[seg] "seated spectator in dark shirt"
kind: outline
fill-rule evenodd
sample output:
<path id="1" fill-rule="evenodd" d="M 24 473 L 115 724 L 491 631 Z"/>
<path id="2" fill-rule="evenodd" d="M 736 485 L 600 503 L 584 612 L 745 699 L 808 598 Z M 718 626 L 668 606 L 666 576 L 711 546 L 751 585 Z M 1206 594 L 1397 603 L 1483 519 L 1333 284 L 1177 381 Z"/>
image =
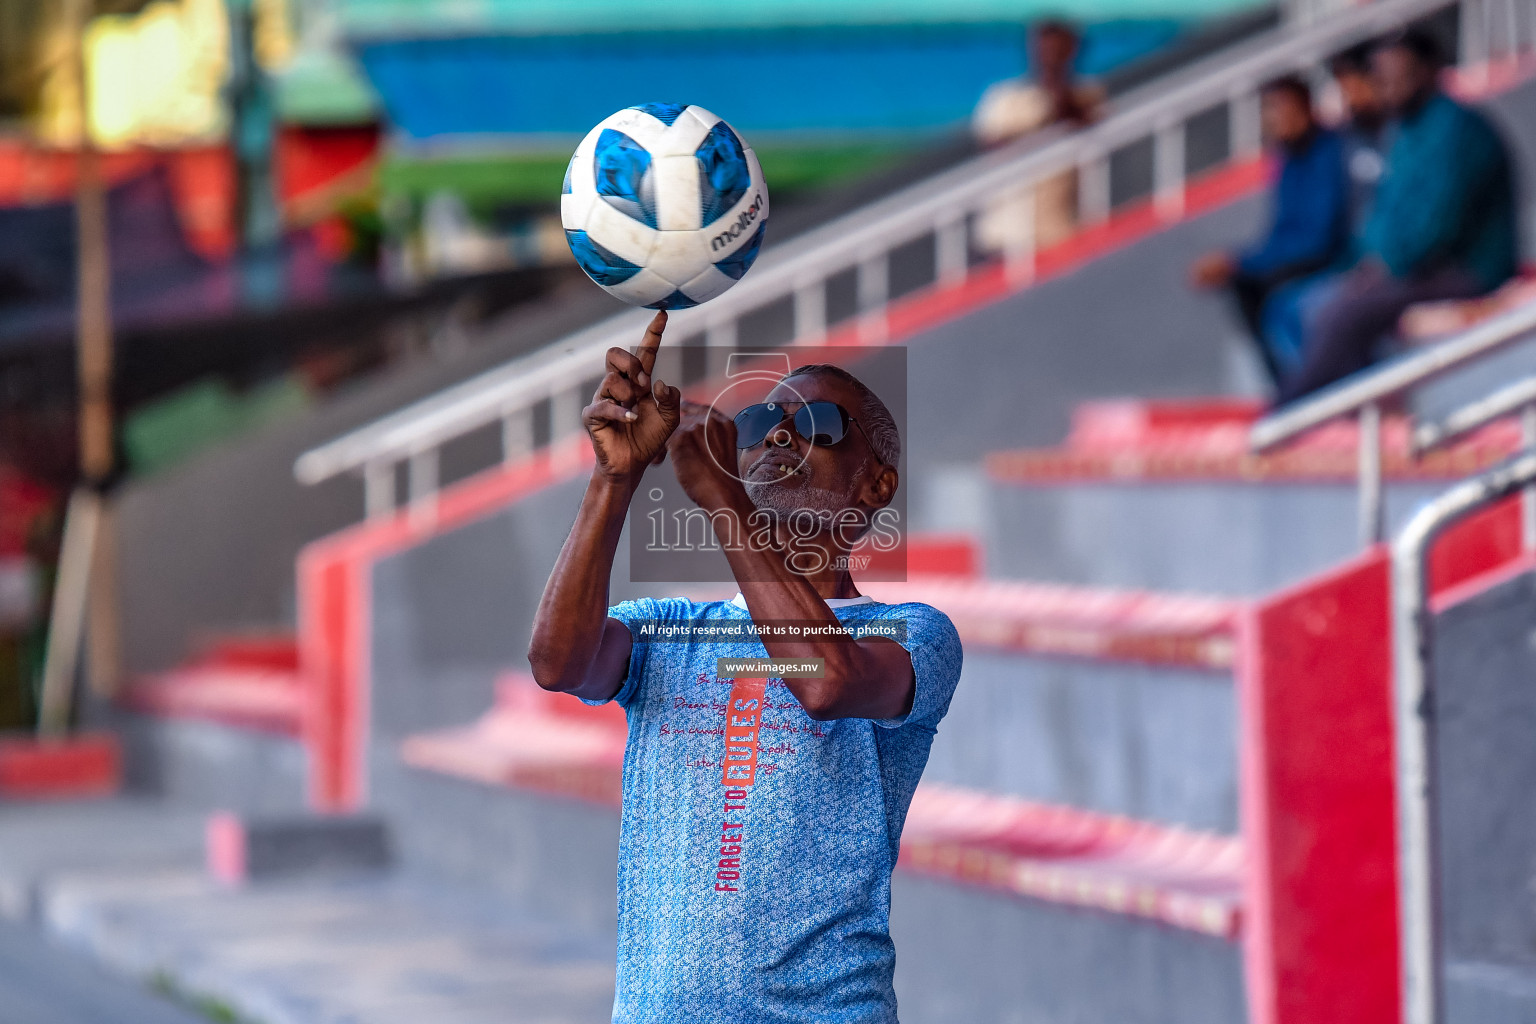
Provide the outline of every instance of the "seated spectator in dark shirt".
<path id="1" fill-rule="evenodd" d="M 1356 232 L 1362 230 L 1370 211 L 1374 193 L 1385 169 L 1387 115 L 1371 69 L 1372 43 L 1362 43 L 1336 56 L 1330 63 L 1330 69 L 1344 105 L 1344 118 L 1337 128 L 1344 146 L 1344 154 L 1352 191 L 1351 199 L 1352 221 Z"/>
<path id="2" fill-rule="evenodd" d="M 1440 53 L 1432 37 L 1408 31 L 1381 44 L 1373 55 L 1373 72 L 1384 103 L 1394 119 L 1386 167 L 1364 229 L 1359 263 L 1336 283 L 1309 323 L 1301 370 L 1281 386 L 1281 401 L 1295 399 L 1366 367 L 1374 360 L 1381 339 L 1392 332 L 1404 310 L 1413 303 L 1474 297 L 1495 290 L 1518 271 L 1517 205 L 1511 156 L 1499 133 L 1483 115 L 1452 100 L 1439 89 Z"/>
<path id="3" fill-rule="evenodd" d="M 1228 290 L 1235 299 L 1240 314 L 1258 346 L 1266 367 L 1277 384 L 1287 373 L 1284 356 L 1267 343 L 1264 329 L 1265 303 L 1279 286 L 1341 262 L 1347 256 L 1350 234 L 1350 192 L 1341 138 L 1316 122 L 1309 85 L 1295 75 L 1273 81 L 1262 90 L 1261 119 L 1266 138 L 1277 151 L 1280 172 L 1273 188 L 1270 227 L 1262 240 L 1240 252 L 1215 252 L 1199 260 L 1191 271 L 1195 287 Z"/>

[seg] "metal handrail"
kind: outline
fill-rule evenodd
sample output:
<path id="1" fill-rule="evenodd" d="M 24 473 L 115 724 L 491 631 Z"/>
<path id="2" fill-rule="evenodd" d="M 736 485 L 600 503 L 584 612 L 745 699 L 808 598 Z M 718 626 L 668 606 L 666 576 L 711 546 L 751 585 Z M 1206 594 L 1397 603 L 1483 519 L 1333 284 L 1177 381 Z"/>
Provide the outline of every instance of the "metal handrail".
<path id="1" fill-rule="evenodd" d="M 1536 329 L 1536 302 L 1530 302 L 1488 319 L 1448 339 L 1383 364 L 1369 372 L 1353 376 L 1258 421 L 1250 432 L 1250 445 L 1255 452 L 1266 452 L 1300 435 L 1336 419 L 1351 415 L 1367 405 L 1377 405 L 1517 342 Z"/>
<path id="2" fill-rule="evenodd" d="M 1527 451 L 1536 452 L 1536 375 L 1517 382 L 1459 408 L 1437 423 L 1420 423 L 1412 433 L 1410 443 L 1415 456 L 1437 449 L 1496 420 L 1518 413 L 1521 419 L 1522 447 Z M 1521 513 L 1521 527 L 1523 550 L 1536 552 L 1536 486 L 1529 486 L 1522 492 Z"/>
<path id="3" fill-rule="evenodd" d="M 1435 800 L 1433 679 L 1430 673 L 1427 620 L 1429 612 L 1428 553 L 1433 542 L 1448 526 L 1495 501 L 1536 484 L 1536 453 L 1526 452 L 1487 472 L 1457 485 L 1419 509 L 1393 543 L 1393 648 L 1395 783 L 1398 830 L 1400 933 L 1404 1016 L 1406 1024 L 1436 1024 L 1444 1014 L 1436 902 L 1439 868 L 1433 814 Z"/>
<path id="4" fill-rule="evenodd" d="M 1536 408 L 1536 376 L 1525 378 L 1456 409 L 1438 422 L 1429 422 L 1417 424 L 1411 436 L 1411 449 L 1416 454 L 1425 454 L 1445 446 L 1497 420 L 1515 413 L 1527 413 Z"/>
<path id="5" fill-rule="evenodd" d="M 1083 177 L 1081 219 L 1093 223 L 1109 214 L 1109 159 L 1126 145 L 1150 139 L 1155 150 L 1153 195 L 1158 213 L 1171 220 L 1181 215 L 1187 168 L 1184 136 L 1187 119 L 1226 103 L 1234 158 L 1258 151 L 1257 90 L 1277 75 L 1309 66 L 1335 52 L 1431 11 L 1485 0 L 1379 0 L 1303 27 L 1282 28 L 1126 95 L 1118 111 L 1091 128 L 1046 143 L 1024 140 L 974 159 L 765 252 L 752 274 L 724 295 L 699 308 L 678 313 L 672 329 L 683 336 L 703 332 L 707 345 L 734 346 L 738 321 L 748 313 L 783 298 L 793 300 L 797 342 L 817 341 L 827 332 L 826 282 L 837 273 L 856 270 L 861 307 L 857 322 L 865 341 L 885 337 L 891 251 L 932 234 L 938 283 L 962 282 L 969 272 L 969 217 L 1006 192 L 1023 192 L 1066 171 Z M 299 481 L 314 484 L 346 472 L 363 470 L 370 515 L 393 509 L 396 465 L 410 466 L 411 494 L 430 499 L 435 494 L 437 448 L 447 441 L 501 420 L 505 458 L 515 458 L 531 446 L 533 407 L 551 401 L 551 437 L 576 427 L 582 381 L 596 376 L 607 348 L 631 346 L 640 335 L 648 313 L 633 309 L 303 453 L 294 466 Z M 1028 238 L 1003 253 L 1004 267 L 1014 280 L 1029 280 L 1034 274 L 1034 245 Z"/>
<path id="6" fill-rule="evenodd" d="M 1368 545 L 1383 539 L 1380 425 L 1383 403 L 1467 365 L 1536 335 L 1536 300 L 1493 317 L 1431 347 L 1392 360 L 1371 371 L 1343 380 L 1308 398 L 1258 421 L 1250 432 L 1250 449 L 1262 454 L 1330 422 L 1354 414 L 1360 422 L 1359 496 L 1359 530 L 1362 543 Z"/>

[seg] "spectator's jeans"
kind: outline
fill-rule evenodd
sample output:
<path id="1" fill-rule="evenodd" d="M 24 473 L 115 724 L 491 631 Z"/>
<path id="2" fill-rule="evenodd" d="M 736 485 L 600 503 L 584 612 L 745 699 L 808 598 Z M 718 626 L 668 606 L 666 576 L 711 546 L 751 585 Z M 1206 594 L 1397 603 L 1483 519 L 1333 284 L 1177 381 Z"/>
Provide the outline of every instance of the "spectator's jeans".
<path id="1" fill-rule="evenodd" d="M 1290 402 L 1371 365 L 1380 338 L 1394 331 L 1401 314 L 1411 305 L 1422 302 L 1471 298 L 1487 292 L 1471 274 L 1457 268 L 1446 268 L 1413 278 L 1395 278 L 1376 265 L 1366 265 L 1349 272 L 1335 283 L 1329 296 L 1310 321 L 1300 372 L 1281 383 L 1279 402 Z"/>
<path id="2" fill-rule="evenodd" d="M 1316 266 L 1296 266 L 1265 275 L 1252 275 L 1240 272 L 1234 275 L 1229 285 L 1229 290 L 1241 319 L 1255 343 L 1267 372 L 1277 388 L 1281 388 L 1288 369 L 1285 354 L 1277 350 L 1267 323 L 1273 317 L 1270 308 L 1276 293 L 1317 270 Z"/>

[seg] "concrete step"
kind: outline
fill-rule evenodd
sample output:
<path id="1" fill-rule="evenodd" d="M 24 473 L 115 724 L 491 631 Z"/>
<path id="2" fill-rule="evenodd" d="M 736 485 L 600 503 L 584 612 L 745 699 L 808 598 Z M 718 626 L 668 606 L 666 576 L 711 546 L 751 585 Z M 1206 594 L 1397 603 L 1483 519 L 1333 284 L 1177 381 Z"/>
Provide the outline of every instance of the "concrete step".
<path id="1" fill-rule="evenodd" d="M 1270 455 L 1250 455 L 1246 435 L 1260 408 L 1240 401 L 1184 402 L 1096 402 L 1078 407 L 1069 437 L 1059 446 L 992 453 L 967 482 L 980 510 L 972 527 L 983 537 L 990 574 L 1074 583 L 1250 595 L 1282 588 L 1359 553 L 1356 473 L 1358 432 L 1353 422 L 1335 422 Z M 1520 446 L 1518 426 L 1501 421 L 1449 448 L 1414 462 L 1407 456 L 1408 419 L 1392 415 L 1384 425 L 1385 514 L 1389 530 L 1399 528 L 1421 503 L 1460 479 L 1507 456 Z"/>
<path id="2" fill-rule="evenodd" d="M 221 722 L 292 736 L 301 735 L 305 696 L 300 675 L 297 642 L 291 634 L 268 635 L 220 637 L 182 664 L 165 671 L 140 674 L 129 681 L 118 702 L 129 709 L 156 716 Z"/>
<path id="3" fill-rule="evenodd" d="M 1237 826 L 1236 719 L 1231 675 L 1237 603 L 1217 598 L 938 576 L 862 586 L 872 596 L 885 602 L 927 601 L 951 616 L 966 648 L 965 667 L 948 715 L 938 730 L 925 779 L 982 790 L 1190 827 L 1235 831 Z M 500 684 L 498 709 L 472 726 L 410 737 L 403 748 L 407 760 L 486 782 L 585 795 L 599 802 L 617 803 L 625 723 L 615 707 L 595 713 L 541 693 L 524 674 L 510 672 Z"/>
<path id="4" fill-rule="evenodd" d="M 1083 482 L 1061 487 L 1034 487 L 999 481 L 991 486 L 984 529 L 991 573 L 1089 586 L 1113 586 L 1255 597 L 1295 584 L 1359 554 L 1356 490 L 1345 483 L 1262 484 L 1233 481 L 1137 483 Z M 1389 531 L 1398 530 L 1424 501 L 1445 489 L 1445 483 L 1425 482 L 1391 484 L 1386 491 L 1385 516 Z"/>
<path id="5" fill-rule="evenodd" d="M 1026 655 L 968 647 L 960 685 L 933 745 L 925 780 L 1163 822 L 1231 832 L 1237 829 L 1237 727 L 1234 690 L 1230 676 L 1208 670 Z"/>
<path id="6" fill-rule="evenodd" d="M 1491 1021 L 1500 1024 L 1536 1024 L 1536 968 L 1525 965 L 1463 960 L 1449 962 L 1445 967 L 1445 1019 L 1448 1024 L 1484 1024 Z"/>
<path id="7" fill-rule="evenodd" d="M 1157 917 L 1170 924 L 1235 935 L 1237 868 L 1235 840 L 1127 818 L 925 781 L 919 786 L 903 837 L 903 864 L 1046 898 L 1054 893 L 1064 900 Z M 618 807 L 625 732 L 623 716 L 611 704 L 594 709 L 567 696 L 540 691 L 530 679 L 514 674 L 501 681 L 498 703 L 472 725 L 411 736 L 400 747 L 403 763 L 425 771 L 496 787 L 577 799 L 598 806 Z M 1232 903 L 1216 926 L 1208 909 L 1196 915 L 1149 905 L 1141 898 L 1115 903 L 1142 883 L 1168 898 L 1167 906 L 1203 905 L 1207 889 L 1222 892 Z M 1034 862 L 1036 871 L 1017 877 L 994 866 L 977 875 L 964 865 L 982 855 L 1011 864 Z M 1099 878 L 1093 896 L 1083 896 L 1084 879 Z"/>
<path id="8" fill-rule="evenodd" d="M 924 780 L 1171 824 L 1235 833 L 1237 826 L 1236 712 L 1231 677 L 1237 602 L 1200 595 L 1166 594 L 1009 581 L 929 578 L 902 584 L 871 584 L 862 588 L 884 601 L 925 600 L 952 618 L 966 648 L 962 679 L 932 749 Z"/>

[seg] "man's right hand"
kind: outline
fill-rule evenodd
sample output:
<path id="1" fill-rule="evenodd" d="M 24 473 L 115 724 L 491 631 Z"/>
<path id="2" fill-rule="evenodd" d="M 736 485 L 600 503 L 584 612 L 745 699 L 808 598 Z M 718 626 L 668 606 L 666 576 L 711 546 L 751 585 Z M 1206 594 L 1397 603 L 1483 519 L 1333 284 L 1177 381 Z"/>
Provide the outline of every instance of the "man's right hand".
<path id="1" fill-rule="evenodd" d="M 662 462 L 667 442 L 680 419 L 680 388 L 668 386 L 651 376 L 668 314 L 660 310 L 653 319 L 636 354 L 617 347 L 609 349 L 606 359 L 607 372 L 582 416 L 594 446 L 598 471 L 611 479 L 636 482 L 649 464 Z"/>

